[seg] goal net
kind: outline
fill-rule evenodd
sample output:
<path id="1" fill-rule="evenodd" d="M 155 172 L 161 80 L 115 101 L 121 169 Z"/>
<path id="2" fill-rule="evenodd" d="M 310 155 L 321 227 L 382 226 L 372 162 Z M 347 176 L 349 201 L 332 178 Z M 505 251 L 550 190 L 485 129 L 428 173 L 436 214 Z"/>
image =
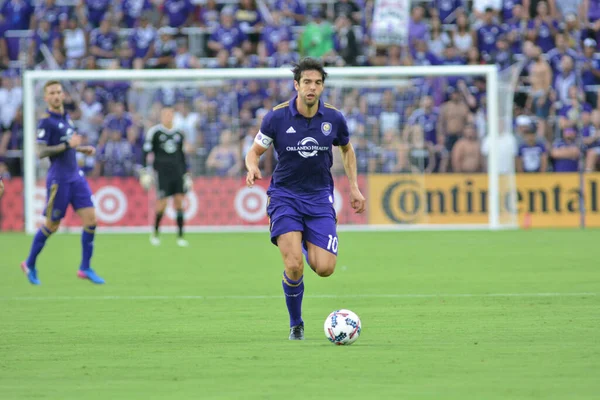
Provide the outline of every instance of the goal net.
<path id="1" fill-rule="evenodd" d="M 244 231 L 269 229 L 265 211 L 270 176 L 278 161 L 271 150 L 260 159 L 264 178 L 252 189 L 245 187 L 244 157 L 266 111 L 295 95 L 290 68 L 268 69 L 30 71 L 24 72 L 25 188 L 25 211 L 26 231 L 32 234 L 43 221 L 46 191 L 45 182 L 48 160 L 38 160 L 35 155 L 36 120 L 44 113 L 43 84 L 49 80 L 60 80 L 68 94 L 67 109 L 72 115 L 76 128 L 98 151 L 94 157 L 81 157 L 79 161 L 93 191 L 99 226 L 104 231 L 149 232 L 156 197 L 155 190 L 144 191 L 137 179 L 142 153 L 141 146 L 147 129 L 158 122 L 160 108 L 169 104 L 176 108 L 176 124 L 185 132 L 190 169 L 194 177 L 194 190 L 185 196 L 186 231 Z M 506 146 L 512 136 L 512 104 L 514 84 L 510 71 L 501 73 L 493 66 L 431 66 L 427 67 L 375 67 L 329 68 L 322 99 L 338 108 L 346 117 L 357 156 L 360 188 L 367 198 L 368 210 L 363 214 L 355 214 L 350 206 L 348 184 L 338 151 L 334 151 L 333 173 L 336 186 L 334 196 L 340 229 L 495 229 L 516 227 L 517 220 L 514 163 Z M 167 231 L 175 226 L 175 213 L 170 202 L 163 223 Z M 70 211 L 61 225 L 63 230 L 78 227 L 78 219 Z"/>

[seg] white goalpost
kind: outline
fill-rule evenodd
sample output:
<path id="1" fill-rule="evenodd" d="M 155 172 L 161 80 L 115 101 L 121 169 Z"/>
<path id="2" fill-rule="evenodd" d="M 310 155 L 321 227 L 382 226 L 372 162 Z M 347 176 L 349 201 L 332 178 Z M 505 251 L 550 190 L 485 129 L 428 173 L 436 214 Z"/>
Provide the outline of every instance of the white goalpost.
<path id="1" fill-rule="evenodd" d="M 477 192 L 471 192 L 468 185 L 464 197 L 475 202 L 485 202 L 480 211 L 486 214 L 476 222 L 466 217 L 463 222 L 458 214 L 456 223 L 378 223 L 376 218 L 366 217 L 366 223 L 340 225 L 340 230 L 471 229 L 504 229 L 517 227 L 515 170 L 500 172 L 499 138 L 502 131 L 512 132 L 512 106 L 515 83 L 509 78 L 505 79 L 495 66 L 489 65 L 472 66 L 379 67 L 331 67 L 326 69 L 329 75 L 326 84 L 326 90 L 337 82 L 360 82 L 368 80 L 395 82 L 402 79 L 448 77 L 483 76 L 486 81 L 487 105 L 485 113 L 486 127 L 490 149 L 487 159 L 487 179 L 479 186 L 486 186 Z M 42 83 L 49 80 L 70 81 L 131 81 L 148 83 L 179 82 L 200 87 L 204 84 L 220 81 L 227 82 L 238 80 L 291 80 L 293 76 L 289 68 L 269 68 L 259 69 L 242 68 L 238 69 L 162 70 L 61 70 L 49 71 L 41 70 L 25 71 L 23 75 L 24 137 L 24 173 L 25 229 L 29 235 L 36 232 L 39 222 L 39 204 L 43 177 L 38 176 L 35 147 L 36 129 L 36 112 L 39 108 Z M 188 232 L 209 231 L 244 231 L 269 229 L 266 224 L 251 224 L 222 226 L 200 222 L 186 226 Z M 139 227 L 111 226 L 100 229 L 105 231 L 122 232 L 146 232 L 147 228 Z M 423 192 L 417 200 L 431 202 L 435 199 L 435 193 L 425 193 L 425 189 L 421 188 Z M 413 206 L 423 212 L 428 209 L 445 206 L 434 204 Z M 257 222 L 261 216 L 251 216 L 246 221 Z M 368 190 L 366 194 L 369 207 L 380 207 L 376 204 L 369 204 L 370 200 Z M 195 206 L 202 208 L 202 199 L 200 195 Z M 452 179 L 450 173 L 437 179 Z M 230 203 L 238 202 L 237 195 Z M 342 104 L 333 104 L 341 110 Z"/>

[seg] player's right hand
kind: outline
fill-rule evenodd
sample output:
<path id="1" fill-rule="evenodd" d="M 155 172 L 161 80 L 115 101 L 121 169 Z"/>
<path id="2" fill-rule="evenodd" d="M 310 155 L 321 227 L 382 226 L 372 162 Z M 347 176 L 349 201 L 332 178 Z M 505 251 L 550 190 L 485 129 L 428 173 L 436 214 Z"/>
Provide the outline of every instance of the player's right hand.
<path id="1" fill-rule="evenodd" d="M 259 168 L 255 167 L 257 168 L 250 168 L 247 174 L 246 181 L 248 187 L 252 187 L 254 185 L 255 181 L 255 180 L 262 179 L 262 176 Z"/>
<path id="2" fill-rule="evenodd" d="M 79 134 L 75 133 L 69 138 L 68 142 L 70 147 L 72 148 L 76 148 L 81 145 L 82 139 L 82 138 Z"/>
<path id="3" fill-rule="evenodd" d="M 140 172 L 139 180 L 141 185 L 145 190 L 149 190 L 150 186 L 152 185 L 153 179 L 152 175 L 147 170 L 143 169 Z"/>

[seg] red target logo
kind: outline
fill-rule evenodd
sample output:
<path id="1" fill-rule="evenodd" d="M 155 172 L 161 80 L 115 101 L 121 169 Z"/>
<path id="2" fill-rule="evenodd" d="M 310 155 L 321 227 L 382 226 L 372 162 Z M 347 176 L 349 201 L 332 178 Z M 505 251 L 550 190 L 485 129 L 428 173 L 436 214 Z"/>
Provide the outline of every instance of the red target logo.
<path id="1" fill-rule="evenodd" d="M 126 212 L 128 207 L 128 203 L 127 198 L 123 192 L 118 188 L 114 186 L 104 186 L 97 191 L 92 197 L 98 219 L 106 223 L 115 223 L 122 219 Z"/>
<path id="2" fill-rule="evenodd" d="M 234 205 L 237 214 L 244 220 L 248 222 L 257 222 L 266 217 L 267 195 L 265 189 L 259 186 L 255 186 L 254 188 L 250 188 L 246 187 L 239 190 L 235 196 Z"/>

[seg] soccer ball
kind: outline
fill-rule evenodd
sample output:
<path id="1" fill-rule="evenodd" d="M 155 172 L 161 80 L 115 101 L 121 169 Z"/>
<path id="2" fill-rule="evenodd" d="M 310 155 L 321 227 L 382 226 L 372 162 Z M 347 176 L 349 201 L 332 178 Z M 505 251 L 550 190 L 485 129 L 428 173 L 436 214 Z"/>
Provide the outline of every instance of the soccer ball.
<path id="1" fill-rule="evenodd" d="M 360 335 L 361 331 L 361 322 L 359 317 L 352 311 L 345 309 L 341 309 L 332 312 L 326 319 L 324 325 L 324 332 L 329 341 L 337 345 L 350 345 L 356 341 Z"/>

